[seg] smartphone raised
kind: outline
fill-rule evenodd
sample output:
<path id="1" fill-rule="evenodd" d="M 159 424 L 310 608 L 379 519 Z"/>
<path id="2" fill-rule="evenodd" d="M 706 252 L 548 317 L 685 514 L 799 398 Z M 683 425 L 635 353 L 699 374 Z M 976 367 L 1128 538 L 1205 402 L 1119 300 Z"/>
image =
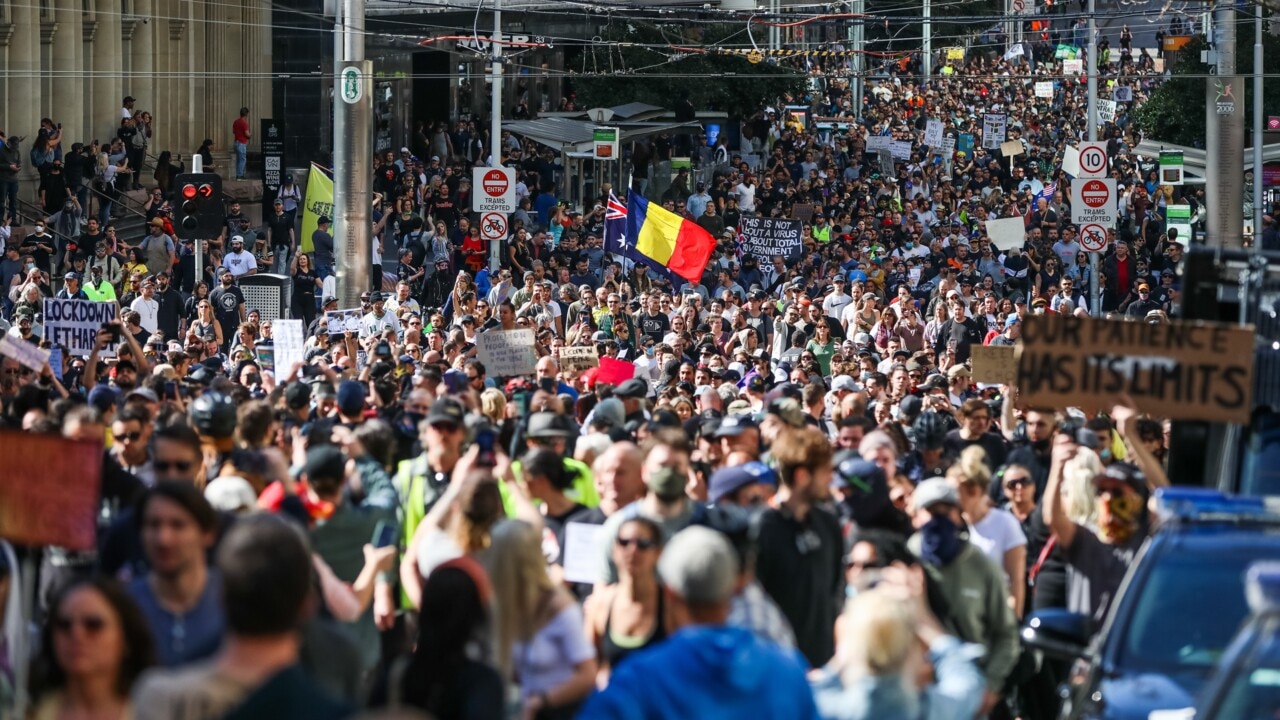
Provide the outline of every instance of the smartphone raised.
<path id="1" fill-rule="evenodd" d="M 376 525 L 374 531 L 373 536 L 371 541 L 375 548 L 380 548 L 392 546 L 396 543 L 396 528 L 385 521 L 379 521 Z"/>
<path id="2" fill-rule="evenodd" d="M 475 440 L 478 449 L 477 466 L 492 467 L 496 466 L 496 453 L 495 449 L 497 438 L 497 431 L 493 426 L 486 424 L 477 428 Z"/>

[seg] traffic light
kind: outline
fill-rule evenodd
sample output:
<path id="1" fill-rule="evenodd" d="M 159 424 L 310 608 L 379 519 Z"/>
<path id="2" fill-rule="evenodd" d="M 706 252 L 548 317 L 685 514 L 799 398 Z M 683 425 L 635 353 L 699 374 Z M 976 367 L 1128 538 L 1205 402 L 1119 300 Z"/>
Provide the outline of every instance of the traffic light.
<path id="1" fill-rule="evenodd" d="M 174 226 L 176 233 L 180 239 L 211 239 L 219 236 L 225 221 L 225 213 L 222 201 L 221 178 L 215 173 L 184 173 L 176 176 L 173 183 L 177 193 L 177 211 Z"/>

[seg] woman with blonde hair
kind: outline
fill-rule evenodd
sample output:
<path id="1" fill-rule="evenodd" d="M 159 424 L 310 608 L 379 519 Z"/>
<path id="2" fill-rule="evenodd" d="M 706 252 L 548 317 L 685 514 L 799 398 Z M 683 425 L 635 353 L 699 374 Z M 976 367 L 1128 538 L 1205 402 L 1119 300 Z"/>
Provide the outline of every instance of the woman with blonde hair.
<path id="1" fill-rule="evenodd" d="M 1022 617 L 1025 600 L 1025 581 L 1027 557 L 1027 539 L 1019 521 L 1007 510 L 996 506 L 988 494 L 992 473 L 986 462 L 986 453 L 980 446 L 972 445 L 962 452 L 959 459 L 947 472 L 947 479 L 958 491 L 961 511 L 969 529 L 969 542 L 976 546 L 1004 571 L 1011 594 L 1010 603 L 1016 616 Z"/>
<path id="2" fill-rule="evenodd" d="M 503 392 L 495 388 L 488 388 L 482 392 L 480 396 L 481 412 L 488 420 L 496 425 L 502 425 L 506 417 L 506 398 Z"/>
<path id="3" fill-rule="evenodd" d="M 541 546 L 541 533 L 523 520 L 501 522 L 492 533 L 491 576 L 495 595 L 496 617 L 496 652 L 498 669 L 506 680 L 519 686 L 523 720 L 571 718 L 594 685 L 597 668 L 595 649 L 587 642 L 582 611 L 569 592 L 550 578 Z"/>

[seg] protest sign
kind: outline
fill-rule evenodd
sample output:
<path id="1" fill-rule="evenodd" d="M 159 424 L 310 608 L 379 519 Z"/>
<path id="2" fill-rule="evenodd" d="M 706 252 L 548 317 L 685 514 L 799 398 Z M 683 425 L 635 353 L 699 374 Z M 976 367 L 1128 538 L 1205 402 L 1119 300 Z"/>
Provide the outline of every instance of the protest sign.
<path id="1" fill-rule="evenodd" d="M 362 313 L 357 309 L 329 311 L 325 313 L 326 321 L 326 326 L 330 334 L 337 334 L 345 332 L 359 333 L 361 329 Z"/>
<path id="2" fill-rule="evenodd" d="M 599 370 L 596 377 L 597 383 L 603 383 L 617 385 L 635 376 L 635 365 L 630 362 L 602 356 L 600 360 Z"/>
<path id="3" fill-rule="evenodd" d="M 255 347 L 255 352 L 259 366 L 263 372 L 269 372 L 276 375 L 275 347 L 272 345 L 260 345 Z"/>
<path id="4" fill-rule="evenodd" d="M 559 359 L 562 370 L 571 371 L 580 371 L 599 366 L 599 359 L 597 348 L 593 345 L 586 346 L 562 346 L 559 351 Z"/>
<path id="5" fill-rule="evenodd" d="M 924 143 L 931 148 L 936 148 L 941 145 L 943 137 L 943 123 L 939 120 L 935 119 L 931 119 L 927 121 L 924 139 Z"/>
<path id="6" fill-rule="evenodd" d="M 1131 87 L 1127 86 L 1116 86 L 1113 91 L 1113 100 L 1117 102 L 1133 102 L 1133 92 Z"/>
<path id="7" fill-rule="evenodd" d="M 803 224 L 800 220 L 764 217 L 743 217 L 740 222 L 741 248 L 743 253 L 761 259 L 770 258 L 779 256 L 798 261 L 803 254 L 802 233 Z"/>
<path id="8" fill-rule="evenodd" d="M 1062 167 L 1064 172 L 1073 178 L 1081 176 L 1080 156 L 1081 152 L 1079 148 L 1075 146 L 1067 145 L 1064 150 Z"/>
<path id="9" fill-rule="evenodd" d="M 1025 241 L 1025 220 L 1020 217 L 1002 219 L 986 220 L 986 231 L 993 245 L 998 249 L 1004 251 L 1014 247 L 1021 248 Z"/>
<path id="10" fill-rule="evenodd" d="M 274 321 L 273 326 L 273 336 L 275 352 L 275 359 L 278 370 L 278 381 L 280 372 L 287 376 L 295 363 L 304 361 L 304 345 L 305 347 L 303 321 L 299 319 L 283 319 Z"/>
<path id="11" fill-rule="evenodd" d="M 805 223 L 811 222 L 816 209 L 815 204 L 805 203 L 799 203 L 792 206 L 792 217 Z"/>
<path id="12" fill-rule="evenodd" d="M 946 50 L 946 60 L 963 60 L 965 55 L 965 48 L 961 47 L 948 47 Z"/>
<path id="13" fill-rule="evenodd" d="M 1054 96 L 1054 86 L 1052 81 L 1039 81 L 1035 83 L 1034 88 L 1035 97 L 1039 98 L 1050 99 Z"/>
<path id="14" fill-rule="evenodd" d="M 884 135 L 872 135 L 867 138 L 866 143 L 866 149 L 868 153 L 878 152 L 881 150 L 888 150 L 891 148 L 892 138 Z"/>
<path id="15" fill-rule="evenodd" d="M 967 156 L 971 155 L 974 149 L 975 140 L 973 135 L 969 133 L 963 133 L 958 136 L 957 147 L 958 151 L 965 153 Z"/>
<path id="16" fill-rule="evenodd" d="M 1012 140 L 1002 143 L 1000 146 L 1002 156 L 1006 158 L 1011 158 L 1018 155 L 1023 154 L 1024 149 L 1021 141 L 1017 140 Z"/>
<path id="17" fill-rule="evenodd" d="M 12 358 L 21 365 L 38 373 L 42 371 L 50 356 L 50 351 L 20 338 L 6 334 L 0 337 L 0 354 Z"/>
<path id="18" fill-rule="evenodd" d="M 564 578 L 570 582 L 592 584 L 599 582 L 604 575 L 605 568 L 604 555 L 600 550 L 600 543 L 606 540 L 603 534 L 604 526 L 580 522 L 570 522 L 565 525 Z"/>
<path id="19" fill-rule="evenodd" d="M 102 467 L 103 443 L 66 439 L 56 435 L 2 430 L 0 434 L 0 457 L 5 457 L 5 471 L 0 474 L 0 537 L 25 545 L 54 545 L 73 550 L 89 550 L 95 548 Z"/>
<path id="20" fill-rule="evenodd" d="M 1079 59 L 1068 59 L 1063 61 L 1063 72 L 1067 75 L 1078 75 L 1083 74 L 1083 60 Z"/>
<path id="21" fill-rule="evenodd" d="M 1152 323 L 1094 319 L 1052 313 L 1023 317 L 1022 341 L 1018 348 L 1018 387 L 1021 400 L 1029 406 L 1056 407 L 1076 406 L 1088 409 L 1109 409 L 1122 393 L 1129 396 L 1140 411 L 1165 418 L 1249 423 L 1255 344 L 1253 327 L 1199 322 Z"/>
<path id="22" fill-rule="evenodd" d="M 975 346 L 971 348 L 971 359 L 973 370 L 974 382 L 1001 385 L 1013 385 L 1017 379 L 1017 362 L 1014 346 L 992 346 Z"/>
<path id="23" fill-rule="evenodd" d="M 1111 122 L 1115 120 L 1117 109 L 1117 104 L 1114 100 L 1110 100 L 1099 98 L 1097 101 L 1097 106 L 1098 122 L 1102 123 Z"/>
<path id="24" fill-rule="evenodd" d="M 64 360 L 61 347 L 57 346 L 53 346 L 50 350 L 49 361 L 50 366 L 55 376 L 59 381 L 63 381 L 63 364 Z"/>
<path id="25" fill-rule="evenodd" d="M 982 140 L 982 147 L 989 149 L 998 149 L 1006 139 L 1007 127 L 1007 116 L 1003 113 L 986 113 L 983 117 Z"/>
<path id="26" fill-rule="evenodd" d="M 895 168 L 894 158 L 891 150 L 880 150 L 878 153 L 879 166 L 882 174 L 895 175 Z"/>
<path id="27" fill-rule="evenodd" d="M 492 330 L 476 335 L 476 341 L 479 357 L 490 376 L 501 377 L 529 374 L 534 372 L 537 359 L 535 349 L 535 335 L 532 328 L 519 328 L 511 331 Z"/>
<path id="28" fill-rule="evenodd" d="M 71 356 L 92 354 L 98 333 L 103 324 L 117 319 L 117 305 L 113 302 L 95 302 L 86 300 L 58 299 L 49 298 L 44 301 L 44 337 L 54 344 L 63 346 Z M 115 357 L 117 345 L 111 345 L 99 353 L 99 357 Z"/>
<path id="29" fill-rule="evenodd" d="M 890 153 L 892 157 L 897 160 L 910 160 L 912 153 L 912 143 L 909 141 L 893 140 L 890 145 Z"/>

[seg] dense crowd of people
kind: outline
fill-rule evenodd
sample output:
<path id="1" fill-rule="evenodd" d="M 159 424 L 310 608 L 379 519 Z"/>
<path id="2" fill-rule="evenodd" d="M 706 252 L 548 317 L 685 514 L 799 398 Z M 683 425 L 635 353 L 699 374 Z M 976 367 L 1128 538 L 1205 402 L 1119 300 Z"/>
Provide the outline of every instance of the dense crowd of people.
<path id="1" fill-rule="evenodd" d="M 651 197 L 713 233 L 719 243 L 700 283 L 686 283 L 604 247 L 610 188 L 579 211 L 558 199 L 555 153 L 509 135 L 502 138 L 502 163 L 517 168 L 519 206 L 494 270 L 469 211 L 474 142 L 437 127 L 376 162 L 375 264 L 396 282 L 362 295 L 360 329 L 327 327 L 338 302 L 320 290 L 335 266 L 326 217 L 303 253 L 290 183 L 259 232 L 236 204 L 197 278 L 191 244 L 176 243 L 162 212 L 142 239 L 120 239 L 90 218 L 73 250 L 56 254 L 39 227 L 0 264 L 11 339 L 44 345 L 42 300 L 55 296 L 121 304 L 120 322 L 102 328 L 94 352 L 37 369 L 0 356 L 4 425 L 104 445 L 95 551 L 2 546 L 0 600 L 6 612 L 0 690 L 5 707 L 29 701 L 37 718 L 347 718 L 363 707 L 416 708 L 439 718 L 699 717 L 854 718 L 1049 717 L 1066 669 L 1019 644 L 1019 624 L 1038 608 L 1064 607 L 1101 619 L 1151 524 L 1146 501 L 1164 479 L 1168 425 L 1122 404 L 1103 414 L 1022 404 L 1016 387 L 973 382 L 972 348 L 1017 343 L 1023 318 L 1035 313 L 1089 313 L 1096 281 L 1105 314 L 1164 323 L 1177 309 L 1184 238 L 1167 231 L 1166 206 L 1203 196 L 1157 183 L 1153 158 L 1138 157 L 1130 112 L 1160 79 L 1150 62 L 1121 51 L 1103 70 L 1134 93 L 1100 129 L 1122 194 L 1120 219 L 1096 278 L 1071 221 L 1062 153 L 1085 136 L 1083 78 L 1065 75 L 1061 59 L 976 53 L 923 82 L 892 64 L 876 68 L 858 117 L 846 81 L 833 76 L 807 98 L 784 98 L 741 122 L 738 146 L 719 145 L 693 173 L 681 171 Z M 288 367 L 262 365 L 276 317 L 247 303 L 239 279 L 271 270 L 292 276 L 292 315 L 305 321 L 305 359 Z M 745 215 L 788 217 L 809 205 L 799 262 L 743 254 L 735 228 Z M 536 363 L 526 374 L 497 375 L 478 357 L 480 335 L 532 328 Z M 661 136 L 630 149 L 634 190 L 645 190 L 654 167 L 688 141 Z M 1007 158 L 981 134 L 985 112 L 1004 112 L 1021 151 Z M 628 379 L 560 358 L 564 347 L 586 347 L 634 369 Z M 985 231 L 988 219 L 1024 217 L 1025 243 L 999 247 Z M 928 119 L 941 119 L 957 150 L 944 156 L 923 143 Z M 865 148 L 878 135 L 911 143 L 911 156 L 890 161 Z M 27 654 L 19 637 L 38 624 L 40 641 Z M 1054 82 L 1051 98 L 1034 94 L 1038 79 Z M 807 103 L 808 119 L 774 108 Z M 37 614 L 19 610 L 30 587 Z"/>

